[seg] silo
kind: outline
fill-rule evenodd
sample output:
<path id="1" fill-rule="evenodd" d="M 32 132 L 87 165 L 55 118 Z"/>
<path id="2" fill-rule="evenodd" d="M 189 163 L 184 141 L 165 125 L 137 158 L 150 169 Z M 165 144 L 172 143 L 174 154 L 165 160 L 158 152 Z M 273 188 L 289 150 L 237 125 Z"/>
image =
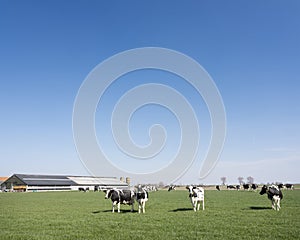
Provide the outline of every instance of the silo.
<path id="1" fill-rule="evenodd" d="M 130 187 L 130 180 L 131 182 L 130 178 L 131 177 L 126 177 L 126 182 Z"/>

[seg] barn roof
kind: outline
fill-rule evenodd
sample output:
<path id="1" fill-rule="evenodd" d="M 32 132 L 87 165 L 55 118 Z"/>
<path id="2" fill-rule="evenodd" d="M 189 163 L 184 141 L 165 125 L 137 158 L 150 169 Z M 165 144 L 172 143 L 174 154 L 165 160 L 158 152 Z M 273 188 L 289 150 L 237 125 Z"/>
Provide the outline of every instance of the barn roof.
<path id="1" fill-rule="evenodd" d="M 115 177 L 105 177 L 83 176 L 78 176 L 56 175 L 46 175 L 26 174 L 14 174 L 4 182 L 18 182 L 18 184 L 33 186 L 68 186 L 85 185 L 114 186 L 118 186 L 127 187 L 127 184 L 119 180 Z"/>
<path id="2" fill-rule="evenodd" d="M 9 178 L 7 177 L 0 177 L 0 184 Z"/>
<path id="3" fill-rule="evenodd" d="M 102 177 L 84 176 L 70 176 L 69 179 L 73 181 L 79 185 L 97 185 L 108 186 L 112 185 L 117 186 L 127 186 L 127 184 L 121 181 L 114 177 Z"/>
<path id="4" fill-rule="evenodd" d="M 62 186 L 76 185 L 76 183 L 71 180 L 66 176 L 60 175 L 38 175 L 18 174 L 14 174 L 13 176 L 17 177 L 20 180 L 26 185 L 32 185 L 47 186 L 51 185 Z"/>

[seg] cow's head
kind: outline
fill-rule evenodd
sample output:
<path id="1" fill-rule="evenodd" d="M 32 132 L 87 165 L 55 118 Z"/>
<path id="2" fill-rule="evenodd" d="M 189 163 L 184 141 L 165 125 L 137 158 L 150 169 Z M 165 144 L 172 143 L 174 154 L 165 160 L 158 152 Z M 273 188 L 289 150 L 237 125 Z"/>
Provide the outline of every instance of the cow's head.
<path id="1" fill-rule="evenodd" d="M 106 199 L 110 198 L 112 193 L 112 189 L 110 189 L 106 190 L 105 200 Z"/>
<path id="2" fill-rule="evenodd" d="M 194 190 L 193 192 L 194 187 L 191 185 L 187 186 L 186 185 L 186 189 L 189 191 L 189 195 L 190 197 L 194 195 Z"/>
<path id="3" fill-rule="evenodd" d="M 264 185 L 263 186 L 260 192 L 260 195 L 262 195 L 266 193 L 268 188 L 266 187 L 268 186 Z"/>

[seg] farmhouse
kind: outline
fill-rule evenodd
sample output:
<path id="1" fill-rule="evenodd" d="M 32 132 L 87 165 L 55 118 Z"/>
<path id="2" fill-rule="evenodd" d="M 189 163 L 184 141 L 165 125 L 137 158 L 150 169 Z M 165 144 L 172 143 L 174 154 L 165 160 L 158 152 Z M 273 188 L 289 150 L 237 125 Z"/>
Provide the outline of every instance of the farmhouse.
<path id="1" fill-rule="evenodd" d="M 83 191 L 90 190 L 106 189 L 115 188 L 128 188 L 128 184 L 120 180 L 115 177 L 104 177 L 82 176 L 53 175 L 44 175 L 22 174 L 14 174 L 1 183 L 1 189 L 7 191 L 50 191 L 85 190 Z"/>

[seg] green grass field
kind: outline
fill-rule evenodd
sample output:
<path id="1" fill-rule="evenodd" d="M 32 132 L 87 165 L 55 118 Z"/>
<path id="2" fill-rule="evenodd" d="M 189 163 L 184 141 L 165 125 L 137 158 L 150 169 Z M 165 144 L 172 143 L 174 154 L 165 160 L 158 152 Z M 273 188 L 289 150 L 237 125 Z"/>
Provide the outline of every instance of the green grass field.
<path id="1" fill-rule="evenodd" d="M 121 205 L 122 213 L 111 213 L 111 200 L 104 200 L 104 192 L 61 192 L 15 193 L 0 193 L 0 240 L 6 240 L 24 239 L 28 240 L 35 239 L 39 240 L 60 239 L 84 240 L 91 239 L 300 239 L 300 190 L 284 191 L 284 198 L 281 203 L 282 209 L 278 212 L 271 209 L 271 203 L 266 196 L 260 196 L 258 192 L 234 191 L 219 191 L 210 190 L 205 191 L 206 203 L 205 211 L 194 212 L 190 204 L 187 191 L 166 191 L 150 192 L 150 198 L 146 205 L 146 214 L 131 213 L 129 206 Z"/>

